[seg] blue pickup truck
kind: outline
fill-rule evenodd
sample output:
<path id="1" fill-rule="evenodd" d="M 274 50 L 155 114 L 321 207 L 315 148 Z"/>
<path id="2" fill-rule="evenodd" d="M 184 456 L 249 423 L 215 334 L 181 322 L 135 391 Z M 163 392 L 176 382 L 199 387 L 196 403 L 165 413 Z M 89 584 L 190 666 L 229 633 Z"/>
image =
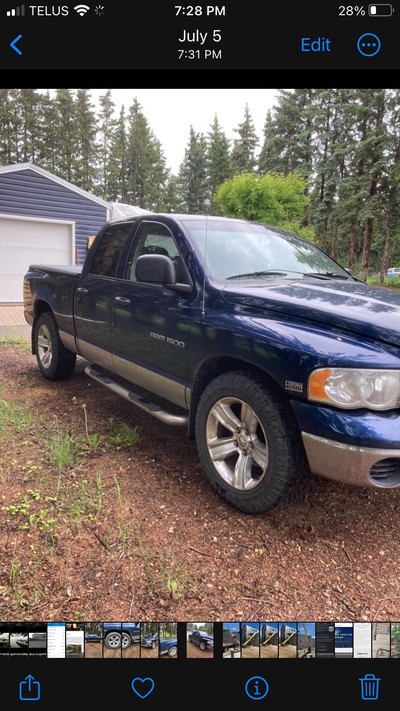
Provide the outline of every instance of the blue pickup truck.
<path id="1" fill-rule="evenodd" d="M 188 215 L 146 214 L 107 222 L 99 231 L 82 267 L 32 265 L 24 278 L 24 308 L 26 321 L 32 326 L 32 349 L 44 377 L 59 380 L 72 375 L 77 354 L 87 360 L 86 375 L 163 422 L 186 428 L 189 437 L 195 438 L 201 463 L 212 486 L 223 499 L 244 512 L 259 513 L 273 509 L 299 489 L 309 472 L 353 485 L 386 488 L 400 486 L 400 294 L 394 290 L 372 287 L 358 280 L 311 243 L 295 235 L 267 225 L 219 217 Z"/>

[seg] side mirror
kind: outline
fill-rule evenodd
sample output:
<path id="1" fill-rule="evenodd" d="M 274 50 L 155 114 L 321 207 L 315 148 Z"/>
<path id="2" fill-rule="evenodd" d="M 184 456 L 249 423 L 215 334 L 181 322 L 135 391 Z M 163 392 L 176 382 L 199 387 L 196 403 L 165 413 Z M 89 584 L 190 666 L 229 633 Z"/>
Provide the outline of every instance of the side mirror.
<path id="1" fill-rule="evenodd" d="M 150 254 L 140 256 L 137 260 L 135 270 L 135 274 L 137 281 L 142 282 L 158 283 L 163 284 L 175 282 L 175 275 L 173 263 L 170 258 L 164 255 Z"/>
<path id="2" fill-rule="evenodd" d="M 189 284 L 179 283 L 176 282 L 175 269 L 173 262 L 168 256 L 156 254 L 141 255 L 137 260 L 135 270 L 135 277 L 138 282 L 161 284 L 172 291 L 191 292 L 193 287 Z"/>

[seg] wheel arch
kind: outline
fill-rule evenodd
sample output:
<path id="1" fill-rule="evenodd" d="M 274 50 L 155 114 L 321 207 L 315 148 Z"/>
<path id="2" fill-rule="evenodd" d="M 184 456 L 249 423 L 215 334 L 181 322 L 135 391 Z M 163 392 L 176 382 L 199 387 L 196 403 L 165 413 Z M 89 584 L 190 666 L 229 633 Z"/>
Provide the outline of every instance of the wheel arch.
<path id="1" fill-rule="evenodd" d="M 34 317 L 31 332 L 31 351 L 33 355 L 37 355 L 36 353 L 36 349 L 34 336 L 36 323 L 40 316 L 44 313 L 51 313 L 54 317 L 54 313 L 50 305 L 45 301 L 40 299 L 35 302 Z"/>
<path id="2" fill-rule="evenodd" d="M 205 361 L 200 365 L 195 374 L 191 395 L 189 416 L 188 431 L 189 438 L 194 440 L 195 434 L 195 426 L 196 412 L 199 401 L 204 390 L 211 381 L 218 376 L 231 371 L 240 370 L 256 377 L 262 377 L 266 383 L 281 397 L 288 401 L 287 393 L 283 390 L 271 374 L 259 367 L 249 362 L 239 359 L 227 356 L 211 357 Z"/>

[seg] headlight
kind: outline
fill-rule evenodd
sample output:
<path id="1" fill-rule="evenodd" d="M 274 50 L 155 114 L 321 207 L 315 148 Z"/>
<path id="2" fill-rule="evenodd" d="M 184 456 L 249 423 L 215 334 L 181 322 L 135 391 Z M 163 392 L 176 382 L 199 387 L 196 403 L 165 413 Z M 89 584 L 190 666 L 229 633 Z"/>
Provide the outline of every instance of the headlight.
<path id="1" fill-rule="evenodd" d="M 308 399 L 315 401 L 335 405 L 342 408 L 365 408 L 377 410 L 385 410 L 400 407 L 400 371 L 394 370 L 355 369 L 341 368 L 321 368 L 312 372 L 309 378 L 308 387 Z"/>

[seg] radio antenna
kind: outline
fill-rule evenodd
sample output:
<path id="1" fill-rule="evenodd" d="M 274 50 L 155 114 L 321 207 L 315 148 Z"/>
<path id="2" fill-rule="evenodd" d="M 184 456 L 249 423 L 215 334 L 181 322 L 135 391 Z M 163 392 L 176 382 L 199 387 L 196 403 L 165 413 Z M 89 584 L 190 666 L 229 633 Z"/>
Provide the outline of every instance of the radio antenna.
<path id="1" fill-rule="evenodd" d="M 202 302 L 201 315 L 203 319 L 205 316 L 205 303 L 206 281 L 206 275 L 207 253 L 208 229 L 208 213 L 206 213 L 205 218 L 205 235 L 204 258 L 204 268 L 203 283 Z"/>

